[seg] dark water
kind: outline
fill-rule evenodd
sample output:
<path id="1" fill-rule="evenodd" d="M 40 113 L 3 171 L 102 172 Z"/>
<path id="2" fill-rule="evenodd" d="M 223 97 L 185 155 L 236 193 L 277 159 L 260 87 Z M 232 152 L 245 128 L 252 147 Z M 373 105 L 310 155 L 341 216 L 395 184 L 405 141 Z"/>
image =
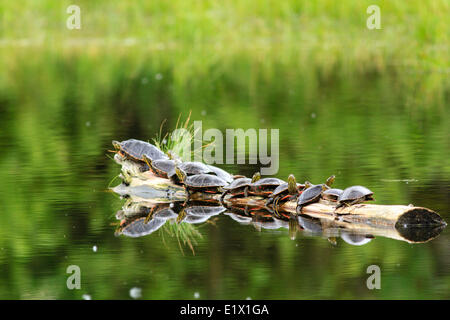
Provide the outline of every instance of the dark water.
<path id="1" fill-rule="evenodd" d="M 176 83 L 171 74 L 176 71 L 146 66 L 137 73 L 123 68 L 113 79 L 103 82 L 94 75 L 80 78 L 81 71 L 65 61 L 59 61 L 52 70 L 43 73 L 35 72 L 34 82 L 18 81 L 0 91 L 0 148 L 1 208 L 0 239 L 0 299 L 81 299 L 85 294 L 94 299 L 128 299 L 132 288 L 140 288 L 143 299 L 378 299 L 400 299 L 450 298 L 450 234 L 447 227 L 437 238 L 422 244 L 414 244 L 379 236 L 363 246 L 354 246 L 338 238 L 335 246 L 323 237 L 300 233 L 295 241 L 290 239 L 286 228 L 257 230 L 253 225 L 242 225 L 223 214 L 212 217 L 208 222 L 185 227 L 193 248 L 177 235 L 170 223 L 148 236 L 136 238 L 114 235 L 118 222 L 115 215 L 125 202 L 107 189 L 119 183 L 120 168 L 106 151 L 112 148 L 111 141 L 132 138 L 150 140 L 158 133 L 161 122 L 166 119 L 165 131 L 173 129 L 181 112 L 184 120 L 192 110 L 191 120 L 202 120 L 204 129 L 216 128 L 224 132 L 228 128 L 275 128 L 280 130 L 280 168 L 276 176 L 283 179 L 293 172 L 299 181 L 309 180 L 318 183 L 335 173 L 337 188 L 361 183 L 374 191 L 377 204 L 411 204 L 431 208 L 449 222 L 450 150 L 448 95 L 439 101 L 415 101 L 413 89 L 400 86 L 395 76 L 380 74 L 341 75 L 313 86 L 302 77 L 302 70 L 277 70 L 270 82 L 262 76 L 247 83 L 238 76 L 242 73 L 209 76 L 201 75 L 191 83 Z M 69 290 L 66 285 L 68 265 L 78 265 L 81 271 L 81 290 Z M 381 270 L 381 290 L 369 290 L 366 285 L 369 265 L 378 265 Z M 260 165 L 222 165 L 235 174 L 251 175 Z"/>

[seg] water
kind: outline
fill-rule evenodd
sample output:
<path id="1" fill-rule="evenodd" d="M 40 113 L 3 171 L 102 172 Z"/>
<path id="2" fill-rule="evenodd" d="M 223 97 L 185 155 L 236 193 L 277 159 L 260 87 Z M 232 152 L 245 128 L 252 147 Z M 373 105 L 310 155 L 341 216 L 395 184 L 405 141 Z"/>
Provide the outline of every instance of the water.
<path id="1" fill-rule="evenodd" d="M 89 73 L 82 78 L 64 61 L 54 69 L 40 75 L 44 82 L 23 83 L 25 93 L 21 96 L 18 83 L 1 91 L 0 177 L 4 183 L 1 187 L 0 262 L 0 299 L 264 299 L 397 299 L 450 298 L 450 235 L 448 227 L 435 239 L 423 244 L 413 244 L 384 237 L 377 237 L 363 246 L 350 245 L 339 237 L 335 246 L 325 238 L 301 233 L 292 241 L 286 228 L 257 230 L 253 225 L 241 225 L 224 214 L 214 216 L 206 222 L 189 226 L 191 246 L 178 237 L 170 223 L 150 235 L 138 238 L 114 235 L 119 222 L 114 216 L 125 202 L 107 189 L 119 183 L 120 167 L 110 157 L 111 141 L 132 138 L 148 140 L 157 136 L 162 120 L 168 119 L 163 130 L 173 129 L 180 113 L 184 120 L 192 110 L 191 120 L 203 120 L 203 129 L 216 128 L 223 132 L 227 128 L 275 128 L 280 130 L 280 168 L 276 176 L 285 180 L 291 172 L 301 181 L 323 182 L 330 174 L 335 174 L 337 188 L 361 183 L 374 191 L 377 204 L 412 204 L 436 210 L 446 221 L 450 221 L 449 189 L 450 183 L 448 101 L 419 101 L 413 90 L 400 86 L 396 77 L 386 74 L 348 76 L 342 75 L 316 89 L 301 80 L 302 71 L 278 70 L 273 83 L 256 77 L 251 84 L 240 82 L 239 72 L 208 83 L 208 75 L 199 75 L 192 86 L 174 81 L 170 70 L 143 68 L 137 78 L 128 69 L 103 82 Z M 369 265 L 378 265 L 381 270 L 381 290 L 369 290 L 366 285 Z M 81 290 L 69 290 L 66 285 L 69 265 L 78 265 L 81 271 Z M 221 165 L 232 173 L 251 176 L 260 165 Z"/>

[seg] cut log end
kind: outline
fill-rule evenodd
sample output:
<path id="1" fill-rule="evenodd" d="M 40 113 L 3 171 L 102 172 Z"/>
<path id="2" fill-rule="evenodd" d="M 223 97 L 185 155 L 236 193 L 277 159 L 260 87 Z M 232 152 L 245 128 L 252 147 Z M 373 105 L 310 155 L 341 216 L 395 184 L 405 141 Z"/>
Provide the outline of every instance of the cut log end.
<path id="1" fill-rule="evenodd" d="M 402 214 L 397 220 L 395 227 L 398 229 L 412 226 L 416 227 L 427 226 L 447 226 L 446 222 L 436 213 L 429 209 L 420 207 L 416 207 Z"/>

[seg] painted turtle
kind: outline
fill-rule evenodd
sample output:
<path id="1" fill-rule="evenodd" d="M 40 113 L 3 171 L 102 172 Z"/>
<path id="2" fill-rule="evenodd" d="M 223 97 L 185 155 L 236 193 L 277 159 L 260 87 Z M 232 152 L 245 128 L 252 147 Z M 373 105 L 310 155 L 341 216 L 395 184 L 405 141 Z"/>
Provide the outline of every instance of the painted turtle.
<path id="1" fill-rule="evenodd" d="M 273 202 L 273 206 L 276 217 L 280 217 L 278 210 L 278 206 L 280 201 L 284 202 L 289 200 L 293 198 L 302 191 L 305 187 L 305 185 L 297 183 L 294 175 L 290 174 L 288 178 L 288 182 L 282 184 L 277 187 L 269 197 L 268 201 L 266 202 L 266 206 Z"/>
<path id="2" fill-rule="evenodd" d="M 185 186 L 188 193 L 192 191 L 199 191 L 211 193 L 219 193 L 223 192 L 223 187 L 229 184 L 222 179 L 214 175 L 208 174 L 198 174 L 190 176 L 186 176 L 185 172 L 176 167 L 177 175 L 179 179 Z"/>
<path id="3" fill-rule="evenodd" d="M 338 199 L 338 204 L 335 209 L 345 206 L 349 206 L 360 203 L 365 201 L 374 200 L 373 197 L 373 192 L 367 188 L 362 186 L 356 185 L 358 186 L 352 186 L 345 189 Z"/>
<path id="4" fill-rule="evenodd" d="M 222 203 L 225 196 L 225 195 L 229 193 L 232 194 L 232 197 L 237 196 L 247 196 L 248 189 L 252 183 L 253 183 L 260 179 L 260 175 L 259 173 L 255 173 L 252 178 L 252 179 L 246 177 L 238 178 L 234 180 L 228 185 L 224 187 L 224 191 L 221 196 L 220 200 Z"/>
<path id="5" fill-rule="evenodd" d="M 259 179 L 252 183 L 249 187 L 248 192 L 253 195 L 262 196 L 267 196 L 271 194 L 277 187 L 284 183 L 286 183 L 282 180 L 277 178 L 274 178 L 270 177 L 272 178 L 267 178 Z M 257 175 L 260 176 L 260 174 L 256 172 Z"/>
<path id="6" fill-rule="evenodd" d="M 151 170 L 156 176 L 164 178 L 168 178 L 174 180 L 173 178 L 177 175 L 175 169 L 177 165 L 177 161 L 169 159 L 164 159 L 152 160 L 145 155 L 143 157 L 145 162 L 148 164 Z"/>
<path id="7" fill-rule="evenodd" d="M 212 171 L 206 164 L 199 162 L 183 162 L 177 165 L 177 169 L 181 170 L 188 176 L 194 175 L 201 174 L 211 173 Z"/>
<path id="8" fill-rule="evenodd" d="M 113 140 L 112 143 L 117 152 L 126 158 L 130 158 L 136 161 L 144 161 L 143 156 L 144 155 L 153 160 L 164 159 L 168 159 L 167 155 L 155 146 L 149 143 L 139 140 L 134 139 L 131 139 L 120 142 Z"/>
<path id="9" fill-rule="evenodd" d="M 341 189 L 331 188 L 333 189 L 328 189 L 323 192 L 322 194 L 322 198 L 326 200 L 336 202 L 341 194 L 343 193 L 343 190 Z"/>
<path id="10" fill-rule="evenodd" d="M 312 185 L 308 182 L 305 182 L 305 190 L 301 193 L 299 197 L 298 197 L 296 210 L 297 214 L 301 214 L 302 210 L 303 207 L 309 204 L 319 201 L 320 198 L 323 191 L 327 190 L 327 188 L 328 188 L 326 184 Z"/>

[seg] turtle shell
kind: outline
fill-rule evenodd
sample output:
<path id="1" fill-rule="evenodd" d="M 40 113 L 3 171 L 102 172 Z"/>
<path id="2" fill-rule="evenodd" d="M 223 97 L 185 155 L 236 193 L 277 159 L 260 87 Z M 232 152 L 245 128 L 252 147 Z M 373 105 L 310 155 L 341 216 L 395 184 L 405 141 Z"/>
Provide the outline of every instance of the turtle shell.
<path id="1" fill-rule="evenodd" d="M 212 216 L 217 215 L 225 211 L 227 209 L 222 206 L 192 206 L 185 209 L 185 210 L 188 215 L 203 216 Z"/>
<path id="2" fill-rule="evenodd" d="M 153 219 L 167 219 L 176 218 L 178 215 L 170 208 L 164 208 L 159 210 L 153 214 Z"/>
<path id="3" fill-rule="evenodd" d="M 346 188 L 338 198 L 339 202 L 344 201 L 351 201 L 367 197 L 373 195 L 373 192 L 367 188 L 362 186 L 352 186 L 347 188 Z"/>
<path id="4" fill-rule="evenodd" d="M 229 174 L 229 173 L 222 169 L 211 165 L 207 165 L 208 168 L 215 174 L 220 178 L 227 182 L 227 183 L 231 183 L 233 180 L 233 176 Z"/>
<path id="5" fill-rule="evenodd" d="M 277 178 L 263 178 L 251 184 L 251 186 L 257 187 L 262 186 L 278 186 L 286 182 L 282 180 Z"/>
<path id="6" fill-rule="evenodd" d="M 252 179 L 248 178 L 239 178 L 234 180 L 230 183 L 230 184 L 224 187 L 225 190 L 230 190 L 237 189 L 243 187 L 245 187 L 251 185 L 251 183 Z"/>
<path id="7" fill-rule="evenodd" d="M 184 163 L 180 163 L 177 167 L 183 171 L 188 175 L 193 175 L 204 174 L 212 172 L 212 170 L 206 165 L 200 162 L 182 162 Z"/>
<path id="8" fill-rule="evenodd" d="M 121 151 L 127 155 L 135 159 L 143 161 L 143 155 L 145 155 L 152 160 L 168 159 L 168 156 L 155 146 L 147 142 L 139 140 L 134 139 L 130 139 L 121 142 L 113 141 L 113 145 L 118 145 Z"/>
<path id="9" fill-rule="evenodd" d="M 176 163 L 174 160 L 166 159 L 158 159 L 160 160 L 156 160 L 152 161 L 151 165 L 153 169 L 155 169 L 158 173 L 162 173 L 167 175 L 168 176 L 172 176 L 175 172 Z"/>
<path id="10" fill-rule="evenodd" d="M 288 191 L 289 184 L 287 183 L 283 183 L 276 188 L 271 195 L 271 197 L 274 197 L 279 195 L 285 192 L 289 192 Z M 299 189 L 299 187 L 304 187 L 304 185 L 297 183 L 297 189 Z"/>
<path id="11" fill-rule="evenodd" d="M 332 189 L 325 190 L 322 194 L 322 197 L 325 199 L 332 200 L 336 201 L 343 192 L 343 190 L 341 189 L 332 188 Z"/>
<path id="12" fill-rule="evenodd" d="M 197 175 L 188 176 L 185 181 L 185 185 L 196 188 L 209 187 L 223 187 L 227 185 L 227 182 L 226 182 L 222 179 L 214 175 L 206 174 L 195 174 Z"/>
<path id="13" fill-rule="evenodd" d="M 321 185 L 315 185 L 308 188 L 302 192 L 298 199 L 297 204 L 301 206 L 305 205 L 305 204 L 314 202 L 319 199 L 321 194 L 323 190 L 323 186 Z"/>
<path id="14" fill-rule="evenodd" d="M 157 230 L 166 223 L 166 219 L 162 219 L 156 218 L 149 221 L 145 224 L 146 217 L 141 217 L 132 221 L 124 227 L 122 228 L 121 233 L 126 236 L 131 237 L 139 237 L 147 235 L 152 233 Z"/>

